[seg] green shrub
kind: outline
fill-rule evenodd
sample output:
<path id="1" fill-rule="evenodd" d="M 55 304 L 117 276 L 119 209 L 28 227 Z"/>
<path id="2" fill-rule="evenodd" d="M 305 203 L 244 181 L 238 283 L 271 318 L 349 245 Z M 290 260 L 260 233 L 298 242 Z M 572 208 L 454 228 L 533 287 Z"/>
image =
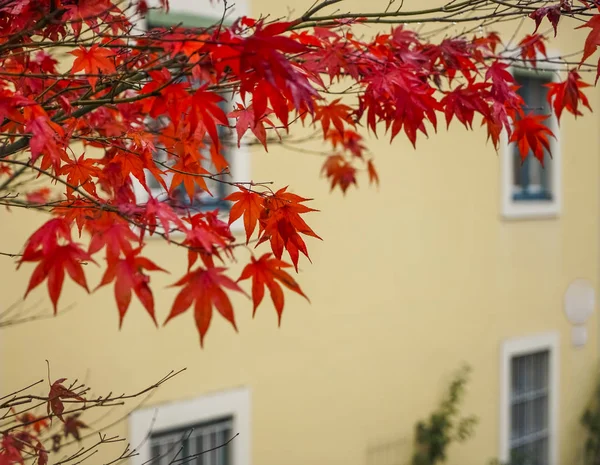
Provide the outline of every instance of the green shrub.
<path id="1" fill-rule="evenodd" d="M 445 461 L 447 448 L 453 441 L 462 442 L 472 436 L 477 420 L 476 416 L 471 416 L 463 418 L 459 418 L 459 406 L 465 394 L 465 388 L 470 370 L 470 366 L 464 366 L 456 375 L 449 387 L 448 394 L 437 410 L 432 413 L 427 421 L 420 421 L 416 426 L 416 451 L 413 456 L 412 465 L 432 465 Z"/>

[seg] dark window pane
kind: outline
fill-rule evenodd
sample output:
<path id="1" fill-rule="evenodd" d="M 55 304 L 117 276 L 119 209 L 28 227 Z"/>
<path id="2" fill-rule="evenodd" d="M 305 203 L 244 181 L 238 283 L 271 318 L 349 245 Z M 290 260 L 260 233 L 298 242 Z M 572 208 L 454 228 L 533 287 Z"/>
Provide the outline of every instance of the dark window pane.
<path id="1" fill-rule="evenodd" d="M 552 159 L 548 153 L 544 152 L 544 167 L 530 152 L 523 163 L 517 144 L 512 144 L 513 166 L 513 200 L 520 201 L 552 201 L 552 190 L 551 175 L 553 167 Z M 547 74 L 531 72 L 532 73 L 514 73 L 515 80 L 520 87 L 518 92 L 525 102 L 525 114 L 531 113 L 542 115 L 549 115 L 551 111 L 546 99 L 548 91 L 546 84 L 552 81 Z"/>
<path id="2" fill-rule="evenodd" d="M 510 436 L 512 465 L 548 465 L 549 449 L 549 367 L 550 359 L 548 350 L 535 353 L 513 357 L 511 361 L 510 424 Z"/>
<path id="3" fill-rule="evenodd" d="M 232 436 L 233 419 L 230 417 L 167 431 L 163 431 L 151 434 L 150 441 L 150 447 L 154 458 L 160 455 L 165 457 L 153 463 L 159 465 L 168 464 L 177 453 L 177 460 L 189 458 L 187 462 L 192 465 L 231 465 L 233 442 L 228 444 L 224 445 Z"/>

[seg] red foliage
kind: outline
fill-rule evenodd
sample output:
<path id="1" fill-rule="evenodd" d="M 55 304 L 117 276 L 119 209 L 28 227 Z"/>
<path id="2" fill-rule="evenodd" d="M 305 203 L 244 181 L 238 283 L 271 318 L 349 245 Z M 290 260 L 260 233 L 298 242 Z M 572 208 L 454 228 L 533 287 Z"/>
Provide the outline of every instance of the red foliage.
<path id="1" fill-rule="evenodd" d="M 528 61 L 535 67 L 537 63 L 538 53 L 546 58 L 547 54 L 544 41 L 544 37 L 537 34 L 532 35 L 527 35 L 520 41 L 519 45 L 521 49 L 521 57 L 524 61 Z"/>
<path id="2" fill-rule="evenodd" d="M 551 23 L 554 31 L 554 36 L 556 36 L 557 32 L 558 23 L 560 19 L 561 15 L 561 7 L 567 11 L 571 10 L 570 4 L 567 8 L 567 2 L 563 1 L 559 4 L 553 5 L 539 8 L 533 12 L 528 16 L 533 19 L 534 19 L 536 27 L 535 28 L 534 34 L 536 33 L 544 17 Z"/>
<path id="3" fill-rule="evenodd" d="M 62 415 L 64 411 L 63 399 L 75 399 L 82 402 L 84 401 L 83 397 L 70 389 L 66 388 L 62 383 L 67 380 L 65 378 L 61 378 L 52 383 L 48 397 L 47 411 L 49 415 L 51 413 L 56 416 L 64 423 L 66 423 Z"/>
<path id="4" fill-rule="evenodd" d="M 194 316 L 197 328 L 200 335 L 200 342 L 202 346 L 204 337 L 209 327 L 212 316 L 213 305 L 223 317 L 231 323 L 236 331 L 235 318 L 232 305 L 223 288 L 236 291 L 243 292 L 241 288 L 233 281 L 223 274 L 224 268 L 211 268 L 207 269 L 200 267 L 196 271 L 190 271 L 172 286 L 184 286 L 175 299 L 170 313 L 165 323 L 185 311 L 195 302 L 194 309 Z"/>
<path id="5" fill-rule="evenodd" d="M 497 149 L 503 130 L 525 158 L 530 151 L 541 161 L 552 136 L 544 115 L 526 116 L 508 61 L 522 59 L 534 68 L 546 54 L 545 37 L 536 32 L 545 17 L 556 30 L 561 14 L 571 10 L 569 1 L 521 12 L 535 20 L 535 30 L 520 41 L 518 51 L 507 58 L 506 49 L 496 32 L 436 39 L 399 25 L 368 39 L 352 30 L 370 20 L 369 16 L 302 18 L 287 22 L 240 18 L 232 24 L 191 30 L 182 27 L 156 28 L 135 36 L 134 12 L 144 16 L 150 4 L 142 0 L 132 9 L 107 0 L 53 1 L 14 0 L 0 7 L 0 124 L 4 140 L 0 147 L 0 185 L 19 188 L 22 170 L 56 184 L 51 188 L 35 185 L 16 201 L 5 205 L 51 210 L 53 216 L 27 239 L 19 265 L 34 263 L 26 294 L 47 280 L 48 294 L 56 312 L 66 276 L 88 291 L 83 263 L 98 264 L 104 273 L 98 288 L 114 282 L 114 295 L 121 325 L 134 292 L 152 320 L 156 321 L 153 292 L 148 272 L 166 271 L 140 253 L 149 235 L 180 246 L 188 258 L 187 270 L 174 284 L 181 287 L 167 321 L 193 306 L 202 344 L 215 308 L 235 326 L 233 306 L 224 290 L 243 291 L 227 274 L 229 262 L 237 260 L 236 246 L 255 238 L 255 246 L 265 250 L 259 259 L 251 258 L 240 279 L 252 279 L 252 300 L 255 311 L 268 287 L 279 317 L 284 307 L 283 287 L 304 296 L 282 260 L 285 251 L 297 272 L 300 254 L 310 257 L 305 237 L 320 238 L 306 222 L 307 199 L 264 182 L 235 179 L 229 147 L 243 145 L 253 135 L 265 150 L 278 142 L 296 120 L 313 128 L 325 149 L 322 171 L 332 186 L 345 192 L 362 178 L 378 185 L 379 177 L 360 128 L 376 134 L 384 129 L 392 139 L 405 136 L 415 147 L 418 138 L 438 129 L 438 117 L 471 129 L 480 122 Z M 577 116 L 590 104 L 581 90 L 588 86 L 574 70 L 562 82 L 551 83 L 548 98 L 558 119 L 565 110 Z M 600 15 L 596 14 L 581 27 L 591 28 L 583 52 L 582 63 L 594 53 L 600 41 Z M 247 240 L 236 238 L 229 227 L 241 219 Z M 77 437 L 80 426 L 75 419 L 67 434 Z M 59 66 L 57 58 L 66 49 L 70 61 Z M 60 417 L 62 403 L 60 395 L 51 407 Z M 79 244 L 71 236 L 75 226 L 79 233 Z"/>
<path id="6" fill-rule="evenodd" d="M 519 150 L 521 155 L 521 159 L 523 162 L 531 149 L 534 156 L 539 160 L 542 165 L 544 160 L 544 150 L 550 153 L 550 144 L 548 138 L 549 136 L 554 137 L 551 131 L 543 122 L 549 116 L 529 114 L 517 120 L 515 124 L 515 129 L 509 141 L 518 143 Z"/>
<path id="7" fill-rule="evenodd" d="M 284 304 L 284 295 L 279 282 L 287 288 L 308 299 L 302 291 L 294 279 L 283 269 L 292 266 L 282 261 L 271 257 L 271 253 L 266 253 L 257 260 L 252 256 L 250 264 L 246 265 L 238 281 L 252 278 L 252 287 L 253 315 L 264 297 L 264 286 L 268 288 L 280 322 Z"/>
<path id="8" fill-rule="evenodd" d="M 591 110 L 588 99 L 581 90 L 582 89 L 591 86 L 582 81 L 580 75 L 575 70 L 570 71 L 566 80 L 562 82 L 550 83 L 546 85 L 550 88 L 547 96 L 548 102 L 553 105 L 554 112 L 559 122 L 563 110 L 565 109 L 576 117 L 583 115 L 579 109 L 579 101 L 586 107 Z"/>

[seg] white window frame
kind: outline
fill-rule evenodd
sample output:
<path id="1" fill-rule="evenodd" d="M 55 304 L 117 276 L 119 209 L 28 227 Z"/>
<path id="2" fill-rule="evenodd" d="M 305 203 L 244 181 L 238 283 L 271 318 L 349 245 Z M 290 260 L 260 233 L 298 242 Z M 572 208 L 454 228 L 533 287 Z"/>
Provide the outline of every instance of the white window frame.
<path id="1" fill-rule="evenodd" d="M 233 418 L 233 435 L 239 434 L 232 442 L 233 448 L 232 461 L 233 465 L 251 465 L 251 391 L 244 387 L 200 396 L 192 399 L 163 404 L 134 411 L 129 415 L 129 442 L 138 454 L 130 459 L 130 465 L 142 465 L 152 458 L 151 454 L 150 433 L 159 433 L 193 426 L 197 424 L 228 416 Z"/>
<path id="2" fill-rule="evenodd" d="M 547 350 L 549 354 L 549 393 L 548 403 L 549 413 L 548 417 L 549 427 L 549 465 L 558 465 L 558 436 L 559 384 L 559 364 L 560 357 L 559 332 L 554 332 L 542 333 L 524 337 L 505 340 L 502 344 L 500 365 L 501 369 L 500 378 L 500 445 L 499 458 L 501 463 L 509 463 L 510 455 L 511 407 L 510 401 L 511 379 L 511 364 L 512 358 Z"/>
<path id="3" fill-rule="evenodd" d="M 187 14 L 213 20 L 216 24 L 223 19 L 223 4 L 209 0 L 169 0 L 169 13 L 178 14 Z M 242 142 L 241 147 L 233 146 L 229 152 L 230 158 L 230 175 L 224 179 L 230 182 L 249 182 L 251 170 L 250 153 L 247 145 Z M 132 177 L 134 192 L 137 204 L 144 204 L 150 199 L 150 195 L 137 179 Z M 229 11 L 229 16 L 240 17 L 249 14 L 249 0 L 239 0 Z M 244 230 L 243 223 L 238 220 L 230 226 L 231 233 L 236 233 Z M 135 18 L 139 30 L 145 30 L 146 24 L 145 20 L 141 18 Z M 151 189 L 152 195 L 157 198 L 166 191 L 162 188 Z M 148 6 L 152 8 L 160 6 L 160 0 L 148 0 Z M 241 100 L 237 94 L 231 102 L 232 107 L 237 103 L 241 103 Z M 229 118 L 230 126 L 235 126 L 236 118 Z M 220 218 L 227 221 L 228 218 Z"/>
<path id="4" fill-rule="evenodd" d="M 223 3 L 208 0 L 169 0 L 169 13 L 189 13 L 197 16 L 210 17 L 216 19 L 217 21 L 221 19 L 223 14 Z M 241 0 L 232 5 L 227 4 L 230 9 L 229 15 L 237 17 L 249 15 L 249 0 Z M 150 8 L 159 8 L 161 4 L 161 0 L 147 0 L 147 3 Z"/>
<path id="5" fill-rule="evenodd" d="M 501 159 L 501 213 L 504 219 L 525 219 L 554 218 L 560 215 L 562 208 L 562 165 L 561 148 L 564 136 L 560 131 L 556 115 L 552 112 L 550 118 L 545 121 L 557 139 L 550 138 L 552 157 L 552 170 L 551 174 L 552 194 L 552 201 L 516 201 L 512 199 L 513 193 L 513 143 L 508 144 L 508 138 L 504 130 L 502 134 L 500 151 Z M 544 62 L 543 67 L 552 73 L 552 82 L 558 82 L 559 65 Z M 515 72 L 526 73 L 535 73 L 534 68 L 530 71 L 510 66 L 509 71 L 513 76 Z M 561 56 L 556 52 L 548 53 L 548 58 Z"/>

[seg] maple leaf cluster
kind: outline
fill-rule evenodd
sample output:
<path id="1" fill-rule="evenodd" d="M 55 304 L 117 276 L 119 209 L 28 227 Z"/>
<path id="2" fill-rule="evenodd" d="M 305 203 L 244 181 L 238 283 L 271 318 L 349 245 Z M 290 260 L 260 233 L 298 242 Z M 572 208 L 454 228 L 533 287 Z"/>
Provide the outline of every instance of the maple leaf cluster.
<path id="1" fill-rule="evenodd" d="M 92 410 L 121 406 L 131 399 L 135 399 L 156 389 L 186 369 L 176 371 L 172 371 L 156 382 L 136 392 L 127 394 L 90 396 L 90 388 L 76 381 L 68 382 L 66 378 L 58 379 L 51 383 L 48 379 L 49 389 L 38 392 L 36 386 L 44 382 L 44 379 L 2 397 L 0 401 L 0 411 L 4 420 L 0 432 L 0 465 L 34 463 L 45 465 L 50 462 L 83 462 L 99 451 L 99 446 L 124 441 L 118 436 L 110 436 L 102 432 L 107 426 L 98 426 L 104 415 L 87 423 L 81 419 Z M 128 446 L 115 461 L 122 461 L 138 455 L 139 451 Z M 70 447 L 76 443 L 77 448 Z"/>
<path id="2" fill-rule="evenodd" d="M 33 413 L 36 409 L 27 405 L 33 399 L 29 394 L 18 394 L 4 397 L 0 409 L 8 410 L 2 417 L 10 421 L 4 425 L 6 429 L 2 432 L 0 451 L 0 464 L 10 465 L 15 463 L 24 464 L 26 460 L 36 459 L 39 465 L 47 465 L 50 453 L 59 451 L 61 447 L 71 436 L 77 441 L 81 441 L 81 430 L 89 427 L 80 418 L 81 413 L 85 408 L 85 400 L 81 394 L 86 390 L 79 386 L 65 386 L 66 378 L 61 378 L 51 384 L 47 396 L 43 397 L 36 396 L 36 399 L 43 399 L 47 407 L 47 414 Z M 62 428 L 52 429 L 52 418 L 58 418 L 62 424 Z M 69 401 L 73 402 L 70 409 L 65 412 L 65 404 Z M 17 410 L 19 405 L 26 405 L 25 409 Z"/>
<path id="3" fill-rule="evenodd" d="M 527 112 L 509 68 L 512 59 L 534 67 L 546 54 L 545 37 L 536 31 L 545 17 L 556 31 L 560 17 L 570 9 L 569 1 L 530 12 L 536 30 L 521 41 L 516 56 L 509 56 L 497 33 L 451 36 L 437 42 L 399 24 L 371 38 L 359 38 L 352 30 L 368 19 L 360 17 L 344 20 L 304 16 L 294 21 L 271 21 L 241 17 L 228 27 L 220 23 L 207 28 L 160 27 L 141 33 L 133 20 L 150 11 L 146 1 L 118 4 L 107 0 L 13 0 L 0 4 L 0 123 L 4 140 L 0 147 L 0 184 L 5 206 L 45 210 L 53 216 L 26 240 L 18 265 L 34 264 L 26 294 L 45 282 L 56 313 L 66 276 L 90 293 L 83 263 L 104 268 L 99 287 L 112 285 L 121 325 L 135 295 L 153 321 L 157 322 L 151 274 L 168 271 L 143 255 L 147 237 L 157 235 L 187 252 L 187 270 L 172 284 L 179 289 L 165 323 L 192 307 L 202 344 L 215 310 L 235 327 L 235 316 L 228 292 L 246 293 L 239 283 L 250 279 L 253 311 L 262 303 L 266 286 L 280 320 L 284 305 L 283 288 L 306 297 L 287 269 L 298 271 L 300 255 L 310 258 L 305 238 L 321 239 L 306 222 L 306 214 L 317 211 L 306 204 L 310 201 L 283 188 L 272 190 L 267 182 L 234 181 L 227 176 L 230 171 L 227 149 L 247 143 L 250 133 L 266 150 L 276 144 L 285 146 L 287 134 L 294 121 L 313 127 L 327 147 L 321 173 L 345 193 L 364 172 L 371 184 L 380 182 L 373 155 L 369 153 L 363 133 L 387 131 L 391 140 L 402 134 L 416 147 L 418 138 L 437 130 L 439 117 L 472 130 L 474 122 L 482 125 L 496 149 L 503 130 L 525 157 L 532 155 L 541 161 L 551 148 L 547 116 Z M 565 110 L 576 116 L 590 104 L 581 90 L 588 86 L 572 68 L 563 82 L 550 82 L 548 96 L 557 119 Z M 227 274 L 240 244 L 229 228 L 235 220 L 244 223 L 245 245 L 262 248 L 259 258 L 252 256 L 237 280 Z M 203 198 L 218 195 L 209 188 L 217 182 L 229 188 L 223 211 L 209 209 Z M 600 22 L 598 14 L 582 26 L 593 28 L 585 44 L 582 63 L 595 52 Z M 23 176 L 31 173 L 54 184 L 24 191 Z M 58 65 L 58 51 L 67 48 L 72 61 L 66 71 Z M 333 86 L 340 83 L 352 90 L 342 97 L 330 98 Z M 148 183 L 151 178 L 163 188 L 160 196 Z M 147 201 L 139 202 L 136 185 L 146 192 Z"/>

